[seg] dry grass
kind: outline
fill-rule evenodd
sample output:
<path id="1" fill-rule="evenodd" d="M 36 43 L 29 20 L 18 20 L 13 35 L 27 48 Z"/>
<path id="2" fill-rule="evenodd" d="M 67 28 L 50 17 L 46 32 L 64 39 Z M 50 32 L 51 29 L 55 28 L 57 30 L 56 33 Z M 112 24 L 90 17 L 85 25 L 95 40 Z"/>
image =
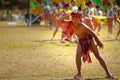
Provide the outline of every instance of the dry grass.
<path id="1" fill-rule="evenodd" d="M 57 34 L 54 41 L 50 41 L 53 31 L 54 30 L 49 30 L 43 27 L 32 27 L 20 26 L 22 27 L 17 26 L 11 27 L 13 26 L 7 27 L 0 27 L 0 80 L 72 80 L 73 76 L 76 74 L 75 57 L 76 44 L 72 43 L 66 43 L 62 44 L 59 42 L 60 34 L 62 33 L 58 32 Z M 102 41 L 104 43 L 105 47 L 103 50 L 100 50 L 111 72 L 116 76 L 118 80 L 120 79 L 120 67 L 119 69 L 120 63 L 120 40 L 118 40 L 110 39 L 106 38 L 107 34 L 107 30 L 104 26 L 99 37 Z M 104 80 L 105 73 L 93 55 L 94 54 L 91 54 L 92 60 L 93 62 L 90 64 L 83 64 L 82 69 L 82 71 L 84 75 L 84 79 L 87 80 Z M 115 28 L 113 33 L 115 34 L 112 36 L 115 36 L 118 28 Z"/>

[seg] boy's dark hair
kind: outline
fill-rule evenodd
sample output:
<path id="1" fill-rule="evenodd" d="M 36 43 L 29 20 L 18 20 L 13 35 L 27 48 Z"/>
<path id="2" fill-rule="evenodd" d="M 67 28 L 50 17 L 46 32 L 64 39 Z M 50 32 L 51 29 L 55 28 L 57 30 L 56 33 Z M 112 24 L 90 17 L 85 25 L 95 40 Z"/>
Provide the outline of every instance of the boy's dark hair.
<path id="1" fill-rule="evenodd" d="M 71 3 L 76 1 L 72 0 L 71 1 Z"/>
<path id="2" fill-rule="evenodd" d="M 65 4 L 63 7 L 65 8 L 69 7 L 69 4 Z"/>
<path id="3" fill-rule="evenodd" d="M 111 3 L 107 3 L 108 6 L 111 6 Z"/>
<path id="4" fill-rule="evenodd" d="M 81 6 L 82 6 L 81 4 L 78 8 L 79 12 L 80 11 L 82 10 Z"/>
<path id="5" fill-rule="evenodd" d="M 93 3 L 90 1 L 89 1 L 85 4 L 88 6 Z"/>
<path id="6" fill-rule="evenodd" d="M 58 3 L 54 2 L 53 1 L 53 5 L 56 5 Z"/>
<path id="7" fill-rule="evenodd" d="M 47 3 L 45 0 L 44 4 L 46 5 Z"/>
<path id="8" fill-rule="evenodd" d="M 100 8 L 99 4 L 98 6 L 97 4 L 96 8 Z"/>
<path id="9" fill-rule="evenodd" d="M 56 3 L 55 6 L 58 7 L 59 5 L 60 4 Z"/>

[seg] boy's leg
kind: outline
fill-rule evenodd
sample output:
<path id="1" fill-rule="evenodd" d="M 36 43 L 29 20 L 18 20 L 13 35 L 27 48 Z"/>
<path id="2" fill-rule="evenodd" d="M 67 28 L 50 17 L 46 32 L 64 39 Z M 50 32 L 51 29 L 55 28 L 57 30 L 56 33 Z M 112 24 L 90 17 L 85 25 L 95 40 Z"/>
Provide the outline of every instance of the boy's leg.
<path id="1" fill-rule="evenodd" d="M 78 44 L 76 52 L 76 65 L 78 73 L 76 74 L 74 78 L 81 78 L 82 77 L 81 74 L 81 63 L 82 65 L 81 61 L 82 53 L 82 49 L 80 45 L 81 44 Z"/>
<path id="2" fill-rule="evenodd" d="M 66 42 L 65 41 L 66 34 L 63 32 L 62 31 L 61 38 L 60 42 L 62 43 Z"/>
<path id="3" fill-rule="evenodd" d="M 55 27 L 55 30 L 51 39 L 52 40 L 53 40 L 55 36 L 58 31 L 58 27 Z"/>
<path id="4" fill-rule="evenodd" d="M 111 26 L 110 29 L 110 39 L 112 36 L 112 27 L 114 26 Z"/>
<path id="5" fill-rule="evenodd" d="M 108 38 L 110 38 L 110 26 L 108 26 Z"/>
<path id="6" fill-rule="evenodd" d="M 120 33 L 120 22 L 119 24 L 119 29 L 116 36 L 116 38 L 117 40 Z"/>
<path id="7" fill-rule="evenodd" d="M 101 65 L 103 69 L 104 69 L 106 73 L 106 77 L 109 78 L 115 78 L 113 76 L 109 71 L 105 62 L 103 58 L 100 54 L 100 52 L 98 50 L 97 46 L 92 38 L 91 43 L 91 48 L 94 54 L 94 55 L 97 59 Z"/>
<path id="8" fill-rule="evenodd" d="M 116 38 L 117 40 L 120 33 L 120 29 L 117 33 L 117 34 Z"/>
<path id="9" fill-rule="evenodd" d="M 99 35 L 99 33 L 101 29 L 101 22 L 98 27 L 97 35 Z"/>

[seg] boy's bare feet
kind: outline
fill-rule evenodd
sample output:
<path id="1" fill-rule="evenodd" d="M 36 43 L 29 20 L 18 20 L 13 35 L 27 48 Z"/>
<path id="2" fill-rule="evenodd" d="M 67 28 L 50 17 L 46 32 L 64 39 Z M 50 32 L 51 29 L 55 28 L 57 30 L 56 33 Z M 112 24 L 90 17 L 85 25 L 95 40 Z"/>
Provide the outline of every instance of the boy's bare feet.
<path id="1" fill-rule="evenodd" d="M 52 37 L 51 40 L 54 40 L 54 37 Z"/>
<path id="2" fill-rule="evenodd" d="M 110 79 L 115 79 L 115 77 L 110 73 L 108 74 L 107 74 L 105 78 Z"/>
<path id="3" fill-rule="evenodd" d="M 83 78 L 84 77 L 80 74 L 76 74 L 74 77 L 74 79 L 78 79 L 78 80 Z"/>

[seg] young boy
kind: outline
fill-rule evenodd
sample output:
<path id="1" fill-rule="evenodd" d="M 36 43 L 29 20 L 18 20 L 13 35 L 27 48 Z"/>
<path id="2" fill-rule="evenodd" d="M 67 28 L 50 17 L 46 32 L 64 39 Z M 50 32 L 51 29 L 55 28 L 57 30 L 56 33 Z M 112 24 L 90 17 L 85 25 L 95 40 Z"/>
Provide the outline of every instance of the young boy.
<path id="1" fill-rule="evenodd" d="M 97 59 L 105 71 L 106 73 L 106 78 L 109 78 L 114 79 L 114 77 L 109 71 L 106 65 L 106 64 L 103 59 L 99 51 L 98 50 L 97 45 L 101 48 L 103 48 L 103 46 L 102 42 L 101 42 L 93 31 L 93 30 L 88 27 L 88 26 L 81 22 L 78 21 L 81 21 L 81 17 L 82 18 L 80 14 L 76 13 L 72 13 L 71 16 L 72 16 L 73 30 L 74 32 L 77 36 L 79 40 L 76 53 L 76 64 L 78 73 L 76 74 L 74 78 L 76 79 L 80 79 L 82 78 L 81 71 L 81 59 L 83 56 L 83 61 L 86 62 L 88 60 L 90 60 L 89 53 L 88 51 L 90 50 L 92 51 L 94 55 Z"/>

